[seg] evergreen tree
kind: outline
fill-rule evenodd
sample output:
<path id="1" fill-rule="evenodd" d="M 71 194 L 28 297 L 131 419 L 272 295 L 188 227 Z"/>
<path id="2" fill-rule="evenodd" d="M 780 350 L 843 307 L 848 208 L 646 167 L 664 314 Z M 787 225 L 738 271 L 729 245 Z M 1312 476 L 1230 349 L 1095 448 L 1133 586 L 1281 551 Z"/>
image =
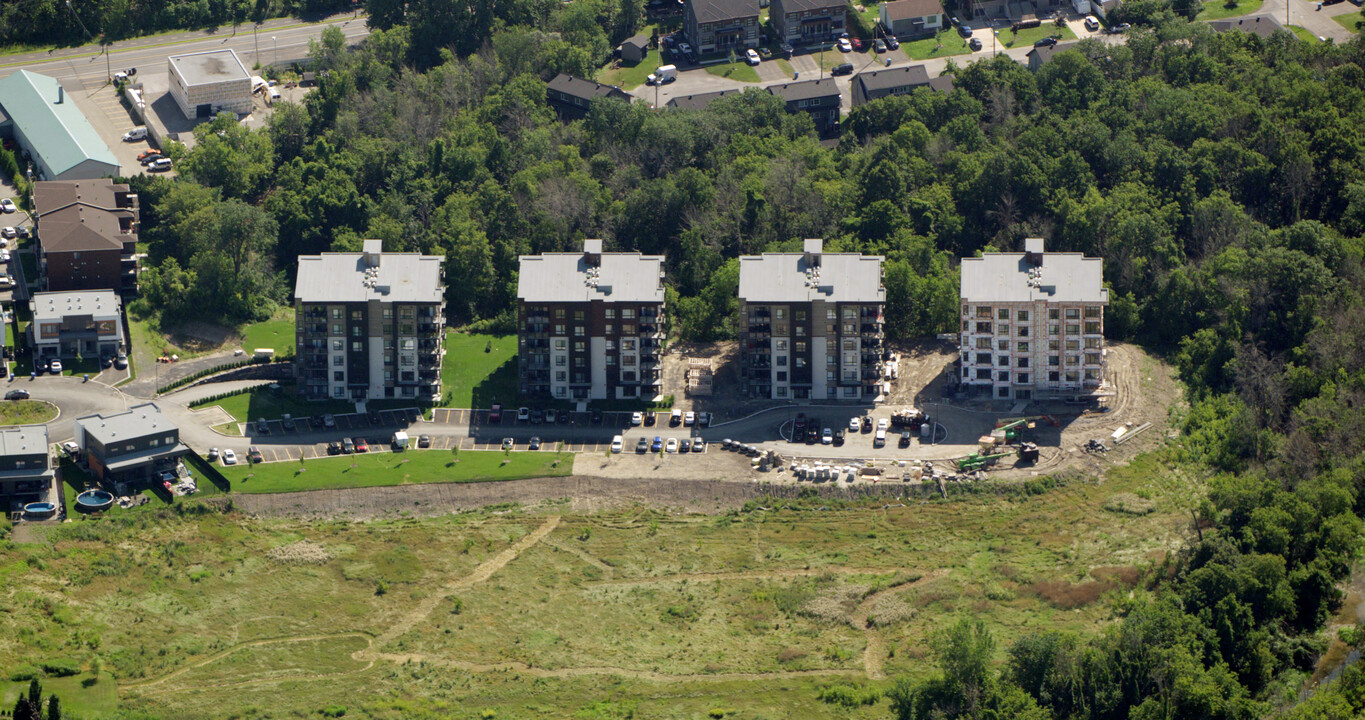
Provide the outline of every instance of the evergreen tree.
<path id="1" fill-rule="evenodd" d="M 59 699 L 55 694 L 49 696 L 48 705 L 47 720 L 61 720 L 62 716 Z"/>

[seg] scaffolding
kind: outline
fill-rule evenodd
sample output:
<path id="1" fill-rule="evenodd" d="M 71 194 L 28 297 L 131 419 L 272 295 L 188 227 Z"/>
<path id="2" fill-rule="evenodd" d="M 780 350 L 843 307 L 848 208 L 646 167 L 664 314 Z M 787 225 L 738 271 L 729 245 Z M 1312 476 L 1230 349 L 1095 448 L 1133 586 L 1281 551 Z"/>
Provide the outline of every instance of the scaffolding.
<path id="1" fill-rule="evenodd" d="M 713 382 L 713 364 L 711 358 L 688 358 L 686 374 L 686 391 L 689 396 L 712 396 Z"/>

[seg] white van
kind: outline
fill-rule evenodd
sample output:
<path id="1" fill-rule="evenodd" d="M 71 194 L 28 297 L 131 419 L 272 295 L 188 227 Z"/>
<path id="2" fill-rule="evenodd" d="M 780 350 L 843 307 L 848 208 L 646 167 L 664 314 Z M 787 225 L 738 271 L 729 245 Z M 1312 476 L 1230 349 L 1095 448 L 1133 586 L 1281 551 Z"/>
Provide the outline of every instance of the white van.
<path id="1" fill-rule="evenodd" d="M 126 133 L 122 137 L 123 142 L 133 142 L 142 140 L 147 137 L 147 130 L 145 126 L 139 126 Z"/>
<path id="2" fill-rule="evenodd" d="M 885 446 L 886 442 L 886 429 L 878 429 L 874 436 L 874 447 L 879 448 Z"/>
<path id="3" fill-rule="evenodd" d="M 651 85 L 664 84 L 676 80 L 677 76 L 677 67 L 671 64 L 658 67 L 655 72 L 647 77 L 647 84 Z"/>

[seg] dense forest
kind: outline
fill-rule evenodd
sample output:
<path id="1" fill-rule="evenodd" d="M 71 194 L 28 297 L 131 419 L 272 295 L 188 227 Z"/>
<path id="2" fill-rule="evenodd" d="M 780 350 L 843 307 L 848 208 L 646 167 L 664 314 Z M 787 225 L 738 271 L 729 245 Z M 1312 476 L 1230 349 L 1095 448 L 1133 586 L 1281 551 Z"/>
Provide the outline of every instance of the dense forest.
<path id="1" fill-rule="evenodd" d="M 1139 342 L 1177 363 L 1191 402 L 1169 460 L 1208 469 L 1210 492 L 1194 511 L 1199 540 L 1148 575 L 1150 592 L 1115 607 L 1117 622 L 1093 638 L 1042 632 L 1002 649 L 969 619 L 943 633 L 933 652 L 942 673 L 926 683 L 900 682 L 891 695 L 899 718 L 1252 718 L 1284 708 L 1327 644 L 1321 630 L 1359 553 L 1365 500 L 1365 244 L 1365 45 L 1308 45 L 1285 33 L 1267 40 L 1186 23 L 1166 7 L 1122 45 L 1083 42 L 1033 73 L 1005 56 L 955 69 L 957 90 L 887 98 L 854 110 L 838 147 L 822 147 L 805 115 L 787 115 L 776 98 L 756 91 L 724 98 L 703 111 L 654 111 L 643 105 L 599 102 L 585 120 L 561 125 L 546 106 L 545 79 L 595 57 L 611 6 L 579 1 L 599 15 L 581 18 L 585 35 L 529 29 L 499 14 L 480 19 L 478 32 L 435 57 L 413 48 L 421 29 L 398 12 L 356 52 L 328 32 L 312 53 L 329 74 L 303 104 L 278 106 L 267 130 L 249 132 L 227 117 L 197 130 L 198 146 L 179 164 L 188 180 L 138 179 L 151 255 L 143 302 L 171 319 L 260 317 L 287 300 L 294 257 L 330 249 L 358 249 L 361 238 L 383 238 L 386 248 L 445 254 L 452 323 L 510 329 L 518 254 L 571 249 L 584 237 L 604 237 L 609 247 L 667 254 L 673 332 L 687 340 L 731 335 L 738 256 L 824 237 L 828 247 L 887 256 L 888 335 L 903 340 L 956 327 L 956 258 L 989 249 L 1015 249 L 1024 235 L 1048 237 L 1049 248 L 1103 256 L 1112 299 L 1106 329 L 1113 338 Z M 1295 718 L 1354 718 L 1365 708 L 1365 675 L 1353 667 L 1336 685 L 1291 712 Z"/>

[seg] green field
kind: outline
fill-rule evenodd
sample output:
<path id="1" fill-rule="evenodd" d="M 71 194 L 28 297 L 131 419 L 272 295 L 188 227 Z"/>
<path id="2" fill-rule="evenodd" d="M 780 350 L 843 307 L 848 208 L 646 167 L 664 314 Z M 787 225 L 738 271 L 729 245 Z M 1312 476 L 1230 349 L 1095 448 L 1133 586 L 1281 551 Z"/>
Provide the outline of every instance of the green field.
<path id="1" fill-rule="evenodd" d="M 379 452 L 315 459 L 304 462 L 277 462 L 254 465 L 242 464 L 221 468 L 236 493 L 272 493 L 322 489 L 387 486 L 411 484 L 471 482 L 564 476 L 572 473 L 573 457 L 572 453 L 534 452 L 464 451 L 457 454 L 443 451 L 413 449 L 402 453 Z"/>
<path id="2" fill-rule="evenodd" d="M 902 43 L 900 49 L 912 60 L 923 60 L 965 54 L 973 51 L 967 46 L 967 40 L 959 35 L 955 29 L 947 29 L 932 37 Z"/>
<path id="3" fill-rule="evenodd" d="M 89 673 L 82 673 L 73 676 L 57 678 L 49 677 L 41 680 L 44 702 L 50 695 L 57 694 L 65 717 L 75 715 L 82 717 L 96 717 L 115 712 L 118 707 L 117 687 L 113 678 L 107 674 L 96 675 Z M 19 697 L 27 695 L 29 682 L 6 682 L 0 690 L 0 706 L 11 711 Z"/>
<path id="4" fill-rule="evenodd" d="M 1113 622 L 1115 602 L 1136 592 L 1188 533 L 1188 505 L 1202 483 L 1161 455 L 1150 455 L 1109 472 L 1102 483 L 1081 480 L 1037 493 L 990 491 L 884 509 L 882 501 L 858 507 L 820 499 L 779 509 L 769 501 L 726 515 L 681 514 L 631 506 L 580 516 L 559 505 L 532 511 L 505 506 L 437 517 L 365 522 L 258 518 L 209 510 L 180 498 L 176 508 L 145 507 L 54 527 L 43 544 L 0 547 L 0 579 L 10 591 L 0 627 L 11 641 L 0 645 L 0 667 L 60 660 L 87 670 L 99 666 L 108 678 L 88 688 L 72 682 L 62 698 L 73 707 L 107 709 L 114 678 L 123 710 L 177 718 L 264 717 L 337 717 L 414 718 L 783 718 L 866 719 L 889 717 L 888 702 L 849 708 L 817 700 L 821 688 L 840 681 L 882 692 L 895 678 L 925 676 L 928 637 L 948 621 L 969 613 L 986 621 L 1001 647 L 1040 627 L 1087 632 Z M 444 473 L 451 454 L 433 451 L 328 460 L 275 464 L 234 470 L 233 484 L 319 482 L 330 464 L 372 477 L 424 468 Z M 1156 508 L 1146 515 L 1118 510 L 1139 495 Z M 475 453 L 462 452 L 460 465 L 476 468 Z"/>
<path id="5" fill-rule="evenodd" d="M 242 348 L 249 354 L 256 348 L 273 348 L 278 356 L 289 356 L 294 354 L 295 342 L 295 323 L 290 310 L 287 319 L 276 319 L 246 326 L 240 330 Z"/>
<path id="6" fill-rule="evenodd" d="M 493 402 L 500 401 L 509 406 L 517 399 L 517 336 L 499 336 L 461 333 L 448 330 L 445 341 L 446 354 L 442 368 L 442 389 L 445 399 L 442 406 L 460 408 L 489 408 Z"/>
<path id="7" fill-rule="evenodd" d="M 1365 28 L 1365 22 L 1360 13 L 1354 12 L 1344 14 L 1335 16 L 1332 19 L 1347 30 L 1353 33 L 1360 34 Z"/>
<path id="8" fill-rule="evenodd" d="M 998 36 L 999 43 L 1006 48 L 1030 46 L 1038 40 L 1047 37 L 1057 37 L 1059 41 L 1076 40 L 1075 34 L 1067 27 L 1058 28 L 1054 23 L 1046 22 L 1039 26 L 1022 30 L 1017 33 L 1012 30 L 1001 31 Z M 987 44 L 990 40 L 983 40 Z"/>
<path id="9" fill-rule="evenodd" d="M 723 63 L 705 66 L 705 70 L 710 74 L 741 82 L 752 83 L 757 83 L 760 79 L 755 68 L 749 65 L 742 59 L 738 59 L 732 63 Z M 740 54 L 737 58 L 743 58 Z"/>
<path id="10" fill-rule="evenodd" d="M 56 418 L 58 414 L 56 406 L 46 402 L 34 400 L 0 401 L 0 426 L 35 424 L 44 424 Z"/>
<path id="11" fill-rule="evenodd" d="M 1203 0 L 1202 8 L 1195 19 L 1205 21 L 1252 14 L 1259 10 L 1262 4 L 1262 0 L 1240 0 L 1232 7 L 1227 7 L 1227 0 Z"/>

